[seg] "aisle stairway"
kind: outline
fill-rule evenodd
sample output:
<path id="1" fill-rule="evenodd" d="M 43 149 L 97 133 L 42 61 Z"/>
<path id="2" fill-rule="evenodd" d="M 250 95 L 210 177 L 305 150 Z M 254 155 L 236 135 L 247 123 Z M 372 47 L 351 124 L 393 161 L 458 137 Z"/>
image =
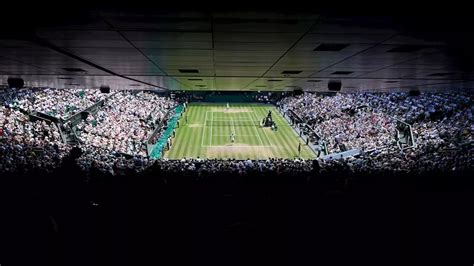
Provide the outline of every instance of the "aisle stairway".
<path id="1" fill-rule="evenodd" d="M 74 131 L 69 127 L 62 124 L 61 124 L 57 126 L 59 126 L 63 141 L 67 144 L 75 146 L 74 145 L 80 144 L 79 143 L 79 141 Z"/>

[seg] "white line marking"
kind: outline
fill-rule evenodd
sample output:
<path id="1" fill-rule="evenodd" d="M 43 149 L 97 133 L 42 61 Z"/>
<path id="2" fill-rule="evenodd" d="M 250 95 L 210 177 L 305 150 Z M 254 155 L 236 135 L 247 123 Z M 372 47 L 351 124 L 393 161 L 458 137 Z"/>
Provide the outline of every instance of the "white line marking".
<path id="1" fill-rule="evenodd" d="M 205 129 L 205 127 L 206 129 L 205 124 L 207 120 L 207 115 L 208 111 L 206 111 L 204 124 L 202 132 L 202 136 L 201 147 L 205 147 L 204 144 L 204 137 Z"/>
<path id="2" fill-rule="evenodd" d="M 257 122 L 257 120 L 235 120 L 233 121 L 240 122 Z M 230 120 L 226 119 L 215 119 L 212 121 L 217 122 L 224 122 L 222 121 L 226 122 Z"/>
<path id="3" fill-rule="evenodd" d="M 214 120 L 215 121 L 228 121 L 228 120 L 230 116 L 226 117 L 216 117 L 215 115 Z M 239 117 L 235 117 L 233 118 L 237 121 L 254 121 L 253 119 L 247 120 L 249 119 L 239 119 Z"/>
<path id="4" fill-rule="evenodd" d="M 253 145 L 242 145 L 238 146 L 232 145 L 214 145 L 212 146 L 203 146 L 209 148 L 215 147 L 220 148 L 251 148 L 256 148 L 267 147 L 269 148 L 274 146 L 269 146 Z"/>
<path id="5" fill-rule="evenodd" d="M 234 137 L 233 136 L 234 140 L 235 142 L 236 135 L 235 130 L 234 121 L 231 115 L 232 127 L 232 131 L 231 136 L 233 133 Z"/>
<path id="6" fill-rule="evenodd" d="M 257 135 L 242 134 L 238 134 L 238 136 L 254 137 L 257 137 Z M 229 137 L 229 135 L 214 135 L 212 136 L 222 137 L 224 136 Z M 237 134 L 236 135 L 237 137 Z"/>
<path id="7" fill-rule="evenodd" d="M 263 142 L 261 138 L 257 128 L 255 124 L 254 123 L 253 127 L 256 132 L 261 143 L 261 146 L 264 146 Z M 249 118 L 252 118 L 249 113 L 247 114 L 251 117 Z"/>
<path id="8" fill-rule="evenodd" d="M 211 120 L 210 135 L 210 146 L 212 146 L 212 124 L 214 113 L 215 112 L 211 112 Z"/>
<path id="9" fill-rule="evenodd" d="M 269 144 L 271 145 L 269 146 L 273 146 L 273 145 L 270 140 L 265 130 L 266 129 L 261 128 L 265 135 Z M 253 113 L 256 119 L 257 118 L 258 120 L 258 118 L 255 113 L 254 111 Z"/>
<path id="10" fill-rule="evenodd" d="M 234 120 L 231 116 L 231 120 L 232 124 L 231 124 L 233 132 L 235 132 L 235 129 Z"/>

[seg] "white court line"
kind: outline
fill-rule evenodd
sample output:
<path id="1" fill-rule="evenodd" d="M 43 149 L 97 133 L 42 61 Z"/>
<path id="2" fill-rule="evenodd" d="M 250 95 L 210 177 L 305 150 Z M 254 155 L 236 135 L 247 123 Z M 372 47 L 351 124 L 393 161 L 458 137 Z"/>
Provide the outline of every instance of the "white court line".
<path id="1" fill-rule="evenodd" d="M 261 144 L 262 145 L 244 145 L 246 146 L 240 145 L 212 145 L 212 137 L 215 136 L 228 136 L 226 135 L 213 135 L 212 132 L 212 126 L 213 122 L 226 121 L 230 121 L 227 119 L 214 119 L 214 111 L 206 111 L 206 113 L 204 125 L 206 125 L 207 121 L 211 121 L 210 129 L 211 127 L 210 138 L 210 144 L 209 146 L 205 145 L 201 145 L 202 147 L 206 147 L 208 148 L 212 147 L 223 148 L 227 148 L 232 147 L 236 148 L 263 147 L 273 147 L 265 131 L 264 132 L 268 141 L 269 144 L 270 142 L 270 146 L 264 144 L 258 130 L 257 126 L 254 123 L 252 126 L 255 130 L 257 134 L 258 135 L 240 135 L 239 133 L 239 136 L 247 136 L 258 137 Z M 251 112 L 246 112 L 249 116 L 250 120 L 244 120 L 242 119 L 238 120 L 234 120 L 232 116 L 231 118 L 232 124 L 230 125 L 234 128 L 233 129 L 235 133 L 235 122 L 249 122 L 260 123 L 260 122 L 257 117 L 255 111 L 249 111 Z M 207 119 L 207 112 L 211 112 L 210 118 L 212 119 L 208 120 Z M 250 115 L 250 113 L 254 113 L 253 114 L 257 120 L 252 120 L 252 115 Z M 203 137 L 204 135 L 204 128 L 203 130 Z M 217 113 L 219 113 L 218 110 Z"/>
<path id="2" fill-rule="evenodd" d="M 211 121 L 210 136 L 210 146 L 212 146 L 212 124 L 214 113 L 215 112 L 211 112 Z"/>
<path id="3" fill-rule="evenodd" d="M 238 119 L 240 120 L 235 120 L 233 121 L 242 122 L 255 122 L 258 120 L 244 120 Z M 226 119 L 214 119 L 213 121 L 215 122 L 228 121 L 230 120 Z"/>
<path id="4" fill-rule="evenodd" d="M 205 128 L 206 128 L 205 124 L 207 120 L 207 115 L 208 111 L 206 111 L 204 124 L 202 132 L 202 136 L 201 147 L 205 147 L 204 144 L 204 138 Z"/>
<path id="5" fill-rule="evenodd" d="M 235 132 L 237 132 L 235 130 L 234 121 L 231 115 L 232 127 L 232 129 L 234 136 L 235 139 L 236 137 L 237 136 Z"/>
<path id="6" fill-rule="evenodd" d="M 273 145 L 270 140 L 265 130 L 262 128 L 262 130 L 264 133 L 267 139 L 267 140 L 270 145 L 270 146 L 274 146 Z M 258 118 L 255 113 L 254 111 L 251 112 L 254 114 L 255 118 L 257 118 L 258 120 Z"/>
<path id="7" fill-rule="evenodd" d="M 256 132 L 261 143 L 261 146 L 264 146 L 263 142 L 261 138 L 257 128 L 256 125 L 253 125 L 253 127 Z M 252 118 L 249 113 L 246 113 L 250 116 L 251 120 Z"/>
<path id="8" fill-rule="evenodd" d="M 239 134 L 238 136 L 244 136 L 253 137 L 257 137 L 257 135 L 242 134 Z M 225 136 L 229 137 L 229 135 L 212 135 L 214 136 L 221 137 Z M 237 137 L 237 133 L 236 135 Z"/>
<path id="9" fill-rule="evenodd" d="M 213 147 L 222 148 L 256 148 L 267 147 L 269 148 L 274 146 L 270 146 L 254 145 L 236 145 L 214 145 L 210 146 L 203 146 L 209 148 Z"/>
<path id="10" fill-rule="evenodd" d="M 235 134 L 235 127 L 233 118 L 231 116 L 232 125 L 232 129 Z"/>

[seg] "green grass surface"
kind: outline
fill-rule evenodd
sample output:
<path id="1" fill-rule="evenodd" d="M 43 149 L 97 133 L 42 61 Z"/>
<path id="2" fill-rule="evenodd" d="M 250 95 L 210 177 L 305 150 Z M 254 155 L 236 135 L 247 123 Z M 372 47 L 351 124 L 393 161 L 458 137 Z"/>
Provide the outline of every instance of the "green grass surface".
<path id="1" fill-rule="evenodd" d="M 165 158 L 173 159 L 190 158 L 251 159 L 282 158 L 315 158 L 315 154 L 305 144 L 304 140 L 299 137 L 274 106 L 258 104 L 230 104 L 228 111 L 225 104 L 196 104 L 189 105 L 179 122 L 180 127 L 176 129 L 176 135 L 171 149 L 165 153 Z M 270 109 L 272 112 L 272 116 L 278 127 L 278 131 L 273 131 L 269 128 L 260 127 L 260 122 L 267 114 Z M 235 132 L 235 142 L 231 143 L 230 133 Z M 301 153 L 298 157 L 298 143 L 301 143 Z"/>

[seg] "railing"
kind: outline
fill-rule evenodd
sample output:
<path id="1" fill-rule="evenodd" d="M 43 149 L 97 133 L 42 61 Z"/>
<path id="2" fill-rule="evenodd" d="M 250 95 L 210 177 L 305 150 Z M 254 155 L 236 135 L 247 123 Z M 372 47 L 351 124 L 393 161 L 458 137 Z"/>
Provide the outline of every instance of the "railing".
<path id="1" fill-rule="evenodd" d="M 361 154 L 361 150 L 359 149 L 353 149 L 346 151 L 337 153 L 333 153 L 323 156 L 322 158 L 325 160 L 341 159 L 349 157 L 353 157 Z"/>
<path id="2" fill-rule="evenodd" d="M 61 128 L 62 123 L 57 119 L 53 117 L 46 114 L 41 113 L 37 112 L 28 113 L 27 111 L 19 108 L 16 109 L 18 109 L 23 113 L 25 113 L 29 118 L 32 122 L 40 120 L 44 121 L 50 124 L 52 123 L 55 125 L 59 132 L 61 137 L 62 142 L 65 144 L 67 143 L 64 133 Z"/>
<path id="3" fill-rule="evenodd" d="M 77 125 L 79 121 L 83 119 L 83 114 L 86 113 L 93 113 L 97 112 L 98 109 L 104 105 L 106 100 L 116 94 L 117 93 L 114 93 L 109 96 L 108 96 L 104 99 L 99 101 L 88 107 L 72 115 L 63 121 L 65 123 L 69 122 L 72 126 L 73 126 Z M 72 92 L 67 91 L 70 93 Z"/>
<path id="4" fill-rule="evenodd" d="M 296 122 L 298 123 L 305 122 L 307 121 L 303 119 L 297 114 L 292 110 L 289 110 L 290 115 L 295 118 L 297 118 L 294 120 L 298 120 Z"/>
<path id="5" fill-rule="evenodd" d="M 76 126 L 83 118 L 83 114 L 86 113 L 92 113 L 96 112 L 99 108 L 103 106 L 105 102 L 105 100 L 102 100 L 85 109 L 71 116 L 65 120 L 64 119 L 65 124 L 69 122 L 72 126 Z"/>
<path id="6" fill-rule="evenodd" d="M 57 123 L 61 122 L 61 120 L 57 118 L 47 114 L 35 111 L 29 113 L 30 116 L 33 116 L 43 120 L 51 121 L 52 122 Z"/>
<path id="7" fill-rule="evenodd" d="M 153 141 L 150 151 L 148 155 L 154 159 L 158 159 L 162 157 L 164 153 L 165 144 L 167 144 L 167 140 L 171 137 L 172 137 L 175 127 L 184 110 L 183 105 L 179 105 L 174 108 L 175 112 L 169 119 L 166 119 L 168 126 L 162 133 L 160 137 L 160 138 L 155 141 Z"/>
<path id="8" fill-rule="evenodd" d="M 73 126 L 69 125 L 70 129 L 74 136 L 77 142 L 80 142 L 80 140 L 78 136 L 77 135 L 76 131 Z"/>
<path id="9" fill-rule="evenodd" d="M 29 114 L 31 113 L 26 110 L 22 108 L 18 107 L 15 107 L 11 108 L 17 110 L 26 115 L 31 115 Z"/>
<path id="10" fill-rule="evenodd" d="M 65 137 L 63 132 L 61 128 L 61 125 L 57 123 L 55 123 L 55 125 L 58 129 L 63 143 L 66 144 L 67 144 L 67 142 L 66 137 Z"/>

